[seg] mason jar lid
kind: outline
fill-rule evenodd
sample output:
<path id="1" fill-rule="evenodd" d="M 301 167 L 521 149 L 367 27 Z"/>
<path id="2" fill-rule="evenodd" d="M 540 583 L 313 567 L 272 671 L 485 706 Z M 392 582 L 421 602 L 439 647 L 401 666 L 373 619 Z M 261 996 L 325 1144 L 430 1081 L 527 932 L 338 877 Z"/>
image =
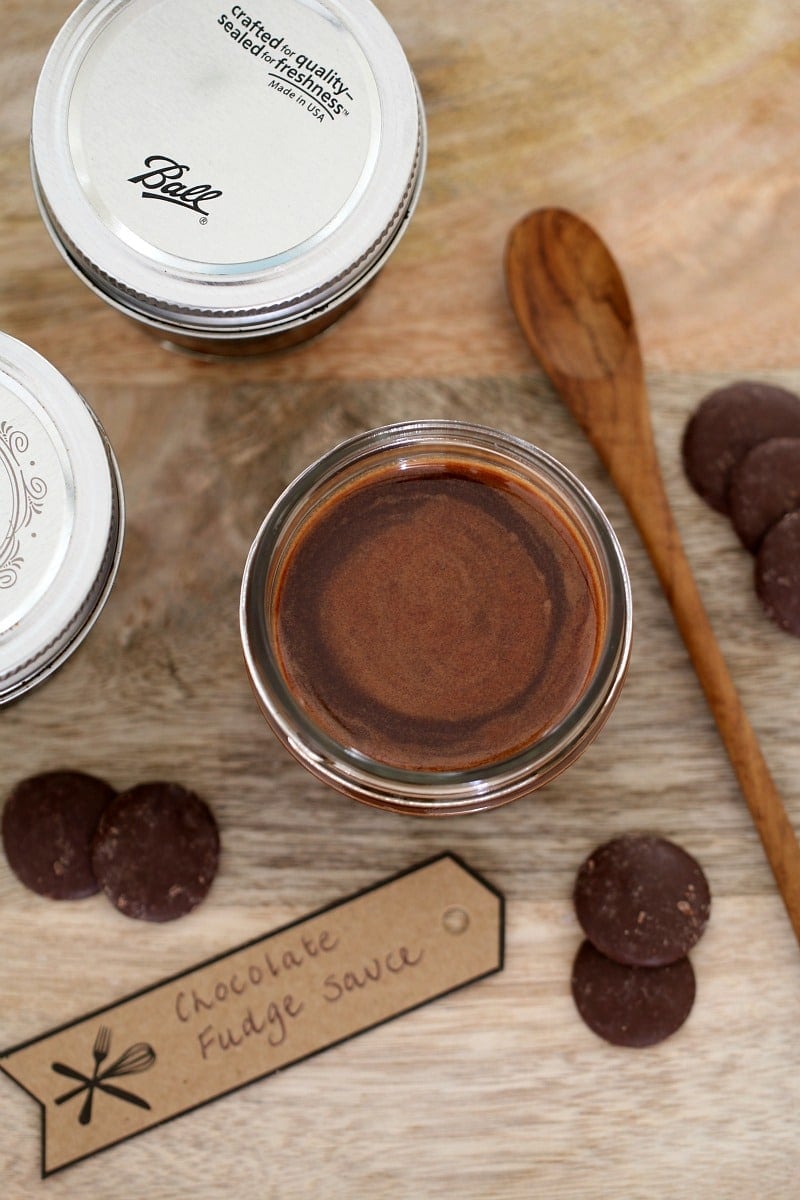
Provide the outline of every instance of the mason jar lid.
<path id="1" fill-rule="evenodd" d="M 414 77 L 396 36 L 370 0 L 173 0 L 84 0 L 62 27 L 44 64 L 34 102 L 31 148 L 34 185 L 45 222 L 69 264 L 112 304 L 156 326 L 233 337 L 303 321 L 360 287 L 378 269 L 404 229 L 421 185 L 425 148 L 424 118 Z"/>
<path id="2" fill-rule="evenodd" d="M 88 405 L 63 376 L 39 354 L 13 338 L 0 333 L 0 704 L 13 700 L 46 677 L 72 653 L 98 616 L 113 581 L 121 550 L 123 518 L 122 493 L 116 461 L 106 437 Z"/>

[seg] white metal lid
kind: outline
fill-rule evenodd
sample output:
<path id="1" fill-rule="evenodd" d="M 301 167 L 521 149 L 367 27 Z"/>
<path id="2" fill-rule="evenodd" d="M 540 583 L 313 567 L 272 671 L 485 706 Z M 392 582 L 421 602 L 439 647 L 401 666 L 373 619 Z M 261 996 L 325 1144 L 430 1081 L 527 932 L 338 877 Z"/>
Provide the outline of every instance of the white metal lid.
<path id="1" fill-rule="evenodd" d="M 38 353 L 13 338 L 0 333 L 0 704 L 15 698 L 52 672 L 75 649 L 98 615 L 112 583 L 121 550 L 123 515 L 118 469 L 108 441 L 88 405 L 62 375 Z"/>
<path id="2" fill-rule="evenodd" d="M 75 269 L 110 301 L 147 320 L 184 329 L 223 334 L 297 322 L 337 301 L 377 269 L 405 226 L 421 185 L 425 139 L 424 119 L 414 78 L 397 37 L 370 0 L 254 0 L 232 5 L 226 0 L 84 0 L 64 25 L 47 56 L 36 93 L 32 126 L 32 173 L 43 215 L 57 244 Z"/>

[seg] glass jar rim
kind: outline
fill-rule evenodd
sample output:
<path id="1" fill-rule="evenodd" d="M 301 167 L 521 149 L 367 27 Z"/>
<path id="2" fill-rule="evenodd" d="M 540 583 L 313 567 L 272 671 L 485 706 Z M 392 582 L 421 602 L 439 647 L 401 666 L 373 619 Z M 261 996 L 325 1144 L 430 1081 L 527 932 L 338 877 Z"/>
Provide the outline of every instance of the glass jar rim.
<path id="1" fill-rule="evenodd" d="M 512 435 L 484 425 L 458 420 L 404 421 L 371 429 L 345 440 L 310 464 L 286 487 L 267 513 L 250 549 L 243 576 L 240 600 L 240 632 L 247 670 L 260 707 L 279 740 L 314 775 L 347 795 L 373 806 L 428 815 L 449 815 L 495 807 L 537 789 L 567 767 L 596 735 L 612 709 L 626 674 L 632 637 L 632 602 L 629 576 L 619 541 L 608 519 L 593 495 L 570 470 L 541 448 Z M 399 466 L 423 453 L 433 455 L 446 449 L 452 454 L 462 452 L 484 455 L 496 467 L 512 462 L 529 479 L 548 486 L 560 500 L 561 513 L 579 521 L 582 533 L 589 536 L 606 591 L 606 616 L 604 634 L 593 671 L 577 702 L 557 724 L 517 753 L 481 766 L 458 770 L 408 770 L 383 763 L 335 740 L 311 720 L 295 699 L 274 659 L 268 625 L 268 598 L 276 552 L 289 543 L 310 511 L 304 507 L 315 496 L 319 502 L 349 471 L 371 472 L 380 453 L 396 454 Z"/>

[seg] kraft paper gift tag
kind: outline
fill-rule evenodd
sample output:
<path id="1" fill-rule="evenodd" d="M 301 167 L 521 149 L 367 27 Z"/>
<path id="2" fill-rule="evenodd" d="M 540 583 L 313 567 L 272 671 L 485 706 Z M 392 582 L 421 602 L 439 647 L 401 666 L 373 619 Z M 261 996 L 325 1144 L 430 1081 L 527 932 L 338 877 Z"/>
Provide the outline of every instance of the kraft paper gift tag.
<path id="1" fill-rule="evenodd" d="M 445 854 L 332 906 L 0 1054 L 0 1068 L 38 1102 L 42 1110 L 42 1174 L 46 1176 L 134 1136 L 502 969 L 504 940 L 504 898 L 453 854 Z"/>

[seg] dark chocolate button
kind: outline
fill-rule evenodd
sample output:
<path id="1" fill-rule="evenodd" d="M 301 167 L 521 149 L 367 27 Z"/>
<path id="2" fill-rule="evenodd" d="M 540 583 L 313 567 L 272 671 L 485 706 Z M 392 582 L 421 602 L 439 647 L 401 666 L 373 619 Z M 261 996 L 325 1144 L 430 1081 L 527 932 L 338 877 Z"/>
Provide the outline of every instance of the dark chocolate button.
<path id="1" fill-rule="evenodd" d="M 195 794 L 176 784 L 154 782 L 139 785 L 116 797 L 104 812 L 93 842 L 92 863 L 98 881 L 113 904 L 126 916 L 157 922 L 175 919 L 193 910 L 208 893 L 218 865 L 219 837 L 215 820 L 207 804 Z"/>
<path id="2" fill-rule="evenodd" d="M 575 911 L 585 934 L 602 953 L 620 963 L 652 968 L 673 962 L 685 956 L 703 934 L 710 910 L 710 891 L 704 874 L 696 860 L 680 847 L 666 839 L 648 834 L 629 834 L 605 843 L 587 858 L 578 871 L 574 892 Z"/>
<path id="3" fill-rule="evenodd" d="M 654 968 L 629 966 L 612 961 L 602 954 L 587 940 L 580 946 L 574 962 L 571 983 L 573 996 L 581 1017 L 594 1032 L 614 1045 L 639 1048 L 653 1045 L 669 1037 L 685 1022 L 693 1005 L 696 989 L 694 971 L 687 957 L 664 966 Z"/>
<path id="4" fill-rule="evenodd" d="M 686 427 L 682 447 L 684 467 L 689 481 L 702 498 L 720 512 L 728 512 L 728 491 L 732 470 L 755 445 L 775 437 L 800 437 L 800 397 L 782 388 L 762 383 L 743 381 L 715 390 L 703 399 Z"/>
<path id="5" fill-rule="evenodd" d="M 731 520 L 740 539 L 749 550 L 755 553 L 765 533 L 786 514 L 800 508 L 800 438 L 772 438 L 754 447 L 732 471 L 728 497 Z"/>
<path id="6" fill-rule="evenodd" d="M 755 578 L 757 592 L 769 616 L 783 629 L 796 636 L 800 636 L 800 510 L 786 515 L 771 528 L 763 538 L 756 561 Z"/>
<path id="7" fill-rule="evenodd" d="M 16 785 L 4 806 L 2 821 L 2 840 L 9 864 L 22 883 L 38 894 L 57 900 L 81 899 L 100 890 L 91 867 L 90 845 L 102 811 L 115 795 L 114 790 L 103 780 L 81 772 L 55 771 L 29 777 Z"/>

